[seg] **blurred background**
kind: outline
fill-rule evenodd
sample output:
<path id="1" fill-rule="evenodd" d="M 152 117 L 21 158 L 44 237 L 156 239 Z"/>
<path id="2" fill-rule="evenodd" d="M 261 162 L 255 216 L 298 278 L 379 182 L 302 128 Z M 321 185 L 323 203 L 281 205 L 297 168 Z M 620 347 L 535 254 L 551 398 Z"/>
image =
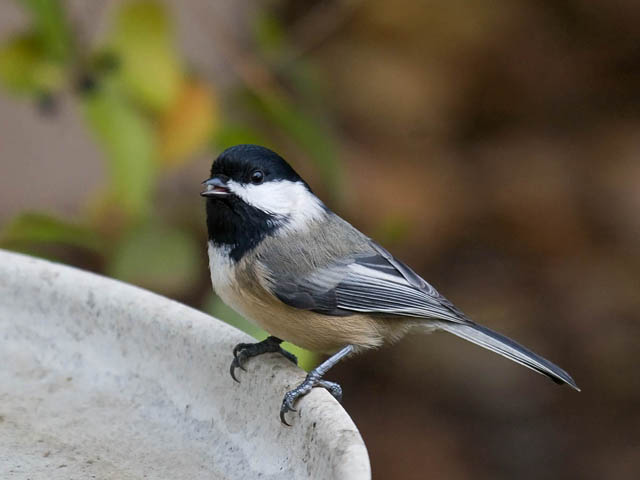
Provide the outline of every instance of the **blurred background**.
<path id="1" fill-rule="evenodd" d="M 640 381 L 639 366 L 640 252 L 640 5 L 637 1 L 541 0 L 376 0 L 162 1 L 2 0 L 0 8 L 0 247 L 59 261 L 134 283 L 217 315 L 259 337 L 265 335 L 228 310 L 212 295 L 207 271 L 203 201 L 198 194 L 214 157 L 227 145 L 255 142 L 271 147 L 287 158 L 328 205 L 413 267 L 475 320 L 514 338 L 568 370 L 584 391 L 574 393 L 484 350 L 445 334 L 415 337 L 340 364 L 330 374 L 345 390 L 344 405 L 359 427 L 370 452 L 374 478 L 446 479 L 636 478 L 640 469 Z M 321 358 L 297 351 L 308 369 Z"/>

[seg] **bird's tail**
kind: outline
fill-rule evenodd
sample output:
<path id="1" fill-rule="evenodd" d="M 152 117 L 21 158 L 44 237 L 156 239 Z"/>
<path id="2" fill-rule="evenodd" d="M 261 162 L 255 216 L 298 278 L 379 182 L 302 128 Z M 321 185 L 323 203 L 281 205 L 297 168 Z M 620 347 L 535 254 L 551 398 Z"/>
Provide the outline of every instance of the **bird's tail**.
<path id="1" fill-rule="evenodd" d="M 471 322 L 467 323 L 439 322 L 439 328 L 501 355 L 509 359 L 548 377 L 556 383 L 568 385 L 579 392 L 579 388 L 568 373 L 556 365 L 531 351 L 514 341 L 500 334 L 480 325 Z"/>

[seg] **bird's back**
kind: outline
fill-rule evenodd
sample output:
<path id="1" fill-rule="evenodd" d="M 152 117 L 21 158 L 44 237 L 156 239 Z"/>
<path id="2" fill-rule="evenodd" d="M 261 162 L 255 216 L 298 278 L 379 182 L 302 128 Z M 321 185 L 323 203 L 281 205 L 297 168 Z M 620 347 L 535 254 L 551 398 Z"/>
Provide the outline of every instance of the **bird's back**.
<path id="1" fill-rule="evenodd" d="M 291 275 L 298 276 L 305 276 L 318 269 L 329 266 L 338 259 L 347 259 L 359 254 L 376 254 L 370 243 L 370 239 L 340 217 L 328 210 L 323 217 L 312 221 L 303 230 L 291 231 L 282 236 L 266 238 L 256 249 L 257 257 L 272 273 L 280 278 L 285 278 Z"/>

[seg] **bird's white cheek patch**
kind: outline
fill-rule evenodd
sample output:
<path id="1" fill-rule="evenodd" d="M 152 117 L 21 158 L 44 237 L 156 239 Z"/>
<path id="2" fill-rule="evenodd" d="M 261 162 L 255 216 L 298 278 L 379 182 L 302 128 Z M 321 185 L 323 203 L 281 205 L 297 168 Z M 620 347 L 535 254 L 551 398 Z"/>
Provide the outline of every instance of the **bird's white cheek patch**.
<path id="1" fill-rule="evenodd" d="M 229 184 L 231 191 L 243 199 L 247 204 L 269 213 L 282 217 L 287 220 L 287 225 L 294 230 L 303 228 L 311 221 L 320 217 L 324 212 L 322 204 L 316 196 L 309 192 L 303 183 L 283 180 L 267 182 L 259 185 L 250 184 L 246 185 L 231 181 Z"/>

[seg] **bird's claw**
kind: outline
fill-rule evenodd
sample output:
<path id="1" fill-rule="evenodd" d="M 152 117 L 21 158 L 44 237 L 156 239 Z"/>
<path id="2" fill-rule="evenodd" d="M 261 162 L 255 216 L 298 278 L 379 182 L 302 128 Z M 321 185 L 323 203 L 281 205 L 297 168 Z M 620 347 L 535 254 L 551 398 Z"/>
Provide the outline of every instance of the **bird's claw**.
<path id="1" fill-rule="evenodd" d="M 230 374 L 234 381 L 239 382 L 235 374 L 236 367 L 246 372 L 245 363 L 249 358 L 260 355 L 264 353 L 279 353 L 292 362 L 297 365 L 297 357 L 291 353 L 285 350 L 280 347 L 281 340 L 274 337 L 270 337 L 258 343 L 241 343 L 236 345 L 233 349 L 233 360 L 230 366 Z"/>
<path id="2" fill-rule="evenodd" d="M 340 403 L 342 399 L 342 389 L 339 384 L 321 379 L 316 376 L 311 372 L 302 383 L 292 390 L 287 392 L 283 399 L 280 410 L 280 418 L 282 423 L 288 426 L 292 426 L 286 421 L 285 414 L 289 412 L 294 412 L 298 411 L 294 407 L 296 400 L 310 392 L 313 387 L 322 387 L 328 390 L 331 395 Z"/>
<path id="3" fill-rule="evenodd" d="M 238 355 L 242 350 L 246 349 L 252 345 L 255 345 L 253 344 L 244 343 L 240 343 L 236 345 L 235 346 L 232 352 L 235 359 L 237 359 Z"/>
<path id="4" fill-rule="evenodd" d="M 297 356 L 288 351 L 283 349 L 280 346 L 280 353 L 286 358 L 292 362 L 296 365 L 298 365 L 298 361 Z"/>
<path id="5" fill-rule="evenodd" d="M 242 364 L 238 357 L 234 357 L 234 358 L 230 366 L 230 374 L 233 380 L 239 383 L 240 383 L 236 376 L 235 375 L 235 370 L 236 368 L 240 368 L 241 370 L 246 371 L 245 367 Z"/>
<path id="6" fill-rule="evenodd" d="M 233 350 L 233 356 L 234 358 L 230 366 L 230 374 L 234 381 L 240 383 L 235 374 L 235 369 L 238 368 L 246 372 L 246 368 L 244 367 L 244 363 L 250 355 L 248 354 L 254 344 L 240 343 L 235 346 Z"/>
<path id="7" fill-rule="evenodd" d="M 323 380 L 319 380 L 316 384 L 316 386 L 320 386 L 324 388 L 340 403 L 342 402 L 343 391 L 341 386 L 337 383 L 329 381 Z"/>
<path id="8" fill-rule="evenodd" d="M 292 426 L 286 421 L 285 414 L 289 412 L 296 412 L 298 411 L 294 408 L 294 404 L 299 395 L 300 394 L 296 394 L 295 389 L 286 393 L 281 406 L 280 413 L 280 418 L 282 423 L 288 426 Z"/>

